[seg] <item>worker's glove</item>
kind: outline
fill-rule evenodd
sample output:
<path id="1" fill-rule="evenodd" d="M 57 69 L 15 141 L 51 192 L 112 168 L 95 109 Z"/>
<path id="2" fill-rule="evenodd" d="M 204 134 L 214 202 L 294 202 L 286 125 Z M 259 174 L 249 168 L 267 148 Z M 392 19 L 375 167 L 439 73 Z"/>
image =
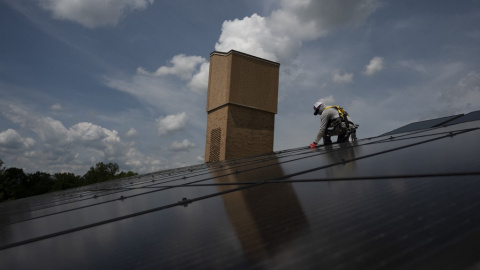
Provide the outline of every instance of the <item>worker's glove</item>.
<path id="1" fill-rule="evenodd" d="M 317 144 L 317 143 L 314 142 L 310 144 L 309 148 L 313 149 L 316 148 Z"/>

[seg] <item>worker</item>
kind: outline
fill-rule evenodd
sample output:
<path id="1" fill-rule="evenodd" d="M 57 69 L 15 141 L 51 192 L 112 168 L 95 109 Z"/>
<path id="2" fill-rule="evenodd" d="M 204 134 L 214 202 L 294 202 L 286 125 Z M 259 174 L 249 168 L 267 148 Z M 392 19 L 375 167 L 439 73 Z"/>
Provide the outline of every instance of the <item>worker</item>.
<path id="1" fill-rule="evenodd" d="M 319 101 L 314 104 L 314 115 L 321 114 L 321 125 L 316 138 L 314 142 L 310 144 L 310 148 L 315 148 L 322 137 L 323 139 L 324 145 L 332 144 L 331 136 L 338 136 L 337 143 L 345 142 L 349 140 L 350 135 L 352 135 L 352 140 L 356 140 L 356 129 L 358 126 L 353 123 L 352 120 L 346 111 L 342 108 L 338 106 L 326 106 L 323 102 Z"/>

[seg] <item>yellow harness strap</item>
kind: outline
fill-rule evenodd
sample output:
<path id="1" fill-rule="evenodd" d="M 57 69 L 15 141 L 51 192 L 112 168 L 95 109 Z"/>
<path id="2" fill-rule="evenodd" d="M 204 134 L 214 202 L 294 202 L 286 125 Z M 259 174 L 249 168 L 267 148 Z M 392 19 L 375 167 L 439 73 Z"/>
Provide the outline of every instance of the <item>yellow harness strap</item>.
<path id="1" fill-rule="evenodd" d="M 329 106 L 325 108 L 325 110 L 330 108 L 334 108 L 337 109 L 338 112 L 340 117 L 343 119 L 345 117 L 343 116 L 347 114 L 346 113 L 343 108 L 342 108 L 338 106 L 334 105 L 335 106 Z"/>

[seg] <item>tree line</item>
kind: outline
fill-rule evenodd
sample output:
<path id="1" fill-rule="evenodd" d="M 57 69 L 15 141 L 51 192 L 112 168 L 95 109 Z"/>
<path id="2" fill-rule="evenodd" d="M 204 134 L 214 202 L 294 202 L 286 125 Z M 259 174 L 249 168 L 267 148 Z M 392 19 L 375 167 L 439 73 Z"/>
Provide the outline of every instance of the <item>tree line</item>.
<path id="1" fill-rule="evenodd" d="M 67 172 L 51 174 L 38 171 L 34 173 L 26 173 L 20 168 L 11 167 L 5 169 L 4 164 L 0 159 L 0 202 L 10 200 L 18 199 L 46 193 L 68 189 L 121 178 L 133 176 L 139 174 L 131 171 L 126 172 L 120 171 L 119 166 L 115 163 L 110 163 L 106 164 L 100 162 L 93 166 L 82 176 Z"/>

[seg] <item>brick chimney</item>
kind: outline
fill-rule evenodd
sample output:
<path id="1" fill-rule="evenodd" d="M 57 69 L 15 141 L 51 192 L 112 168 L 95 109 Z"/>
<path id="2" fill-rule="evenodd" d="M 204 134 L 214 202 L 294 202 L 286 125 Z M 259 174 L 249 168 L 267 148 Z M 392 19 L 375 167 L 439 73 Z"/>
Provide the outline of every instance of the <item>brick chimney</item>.
<path id="1" fill-rule="evenodd" d="M 206 139 L 205 162 L 212 162 L 269 153 L 273 152 L 274 130 L 274 119 L 277 109 L 279 70 L 280 63 L 274 62 L 232 50 L 227 53 L 219 52 L 213 52 L 210 56 L 210 65 L 207 104 L 207 130 Z"/>

